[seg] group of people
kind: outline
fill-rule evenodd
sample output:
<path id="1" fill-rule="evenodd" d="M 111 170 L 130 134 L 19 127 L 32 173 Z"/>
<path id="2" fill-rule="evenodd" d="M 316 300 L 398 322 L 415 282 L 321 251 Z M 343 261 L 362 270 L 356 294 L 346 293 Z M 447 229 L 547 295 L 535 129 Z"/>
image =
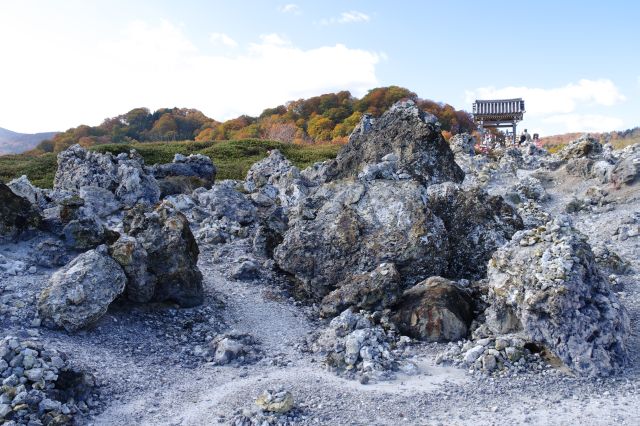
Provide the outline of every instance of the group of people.
<path id="1" fill-rule="evenodd" d="M 498 138 L 493 134 L 489 133 L 484 134 L 480 147 L 482 151 L 487 151 L 498 146 L 502 147 L 513 146 L 520 146 L 525 143 L 534 143 L 538 147 L 540 147 L 539 133 L 530 134 L 526 128 L 523 133 L 520 134 L 519 138 L 516 138 L 514 143 L 514 134 L 507 134 L 504 139 Z"/>

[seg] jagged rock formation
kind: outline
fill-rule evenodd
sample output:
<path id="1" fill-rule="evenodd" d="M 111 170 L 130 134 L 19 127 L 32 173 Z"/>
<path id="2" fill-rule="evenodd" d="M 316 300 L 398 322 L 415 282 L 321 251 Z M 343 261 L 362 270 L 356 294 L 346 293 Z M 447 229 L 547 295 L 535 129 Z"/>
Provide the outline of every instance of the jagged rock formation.
<path id="1" fill-rule="evenodd" d="M 96 249 L 81 254 L 64 267 L 52 275 L 48 285 L 41 293 L 38 303 L 38 312 L 45 325 L 52 327 L 61 327 L 71 332 L 76 331 L 93 323 L 105 314 L 109 305 L 125 290 L 126 277 L 121 267 L 108 255 L 106 246 L 101 246 Z"/>
<path id="2" fill-rule="evenodd" d="M 144 167 L 144 160 L 134 150 L 128 154 L 123 153 L 116 156 L 108 153 L 104 154 L 86 150 L 78 145 L 75 145 L 58 154 L 58 168 L 54 182 L 54 189 L 78 192 L 83 186 L 96 186 L 107 190 L 113 193 L 122 205 L 129 208 L 138 203 L 153 204 L 159 200 L 160 190 L 154 177 Z"/>
<path id="3" fill-rule="evenodd" d="M 365 115 L 351 135 L 348 143 L 340 152 L 337 157 L 328 167 L 326 172 L 330 181 L 356 176 L 362 172 L 366 166 L 380 163 L 385 155 L 394 154 L 397 169 L 424 185 L 439 183 L 449 181 L 461 183 L 465 174 L 455 162 L 453 154 L 437 126 L 436 117 L 422 111 L 411 101 L 396 103 L 377 120 Z"/>
<path id="4" fill-rule="evenodd" d="M 506 242 L 514 232 L 523 226 L 516 212 L 499 197 L 491 197 L 479 189 L 464 190 L 453 182 L 437 183 L 448 179 L 459 182 L 464 177 L 433 121 L 410 103 L 399 103 L 374 122 L 365 117 L 353 134 L 349 143 L 327 169 L 328 182 L 313 189 L 309 196 L 300 202 L 289 216 L 289 228 L 274 252 L 274 258 L 280 268 L 294 275 L 304 291 L 314 298 L 321 298 L 342 285 L 353 275 L 372 270 L 381 263 L 394 263 L 402 279 L 402 287 L 412 285 L 431 276 L 440 275 L 457 278 L 476 278 L 484 274 L 487 261 L 495 249 Z"/>
<path id="5" fill-rule="evenodd" d="M 302 176 L 300 170 L 282 155 L 279 150 L 272 150 L 268 157 L 256 163 L 249 169 L 244 184 L 244 188 L 247 192 L 252 194 L 251 197 L 254 202 L 260 206 L 268 207 L 276 204 L 281 207 L 286 208 L 296 205 L 309 194 L 309 187 L 314 186 Z"/>
<path id="6" fill-rule="evenodd" d="M 492 334 L 520 333 L 526 341 L 545 347 L 565 364 L 578 373 L 588 375 L 611 374 L 623 365 L 627 354 L 626 340 L 629 333 L 629 319 L 625 310 L 611 290 L 607 281 L 596 266 L 594 256 L 586 239 L 573 228 L 568 218 L 562 216 L 537 229 L 516 233 L 509 243 L 496 251 L 489 264 L 488 277 L 491 306 L 486 310 L 487 326 Z"/>

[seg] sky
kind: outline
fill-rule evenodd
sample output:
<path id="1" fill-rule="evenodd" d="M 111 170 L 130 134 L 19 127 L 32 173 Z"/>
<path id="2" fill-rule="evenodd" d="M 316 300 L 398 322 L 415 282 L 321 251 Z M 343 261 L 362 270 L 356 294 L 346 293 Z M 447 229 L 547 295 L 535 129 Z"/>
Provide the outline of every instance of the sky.
<path id="1" fill-rule="evenodd" d="M 259 115 L 263 109 L 301 98 L 343 90 L 360 97 L 375 87 L 394 85 L 406 87 L 424 98 L 446 103 L 470 111 L 474 99 L 523 97 L 527 106 L 523 126 L 544 136 L 558 133 L 620 130 L 640 126 L 640 33 L 636 24 L 640 14 L 640 2 L 626 0 L 592 1 L 489 1 L 381 1 L 371 0 L 269 1 L 60 0 L 56 1 L 0 0 L 0 127 L 27 133 L 62 130 L 82 124 L 99 125 L 103 120 L 137 108 L 185 107 L 198 109 L 216 120 L 226 120 L 242 114 Z"/>

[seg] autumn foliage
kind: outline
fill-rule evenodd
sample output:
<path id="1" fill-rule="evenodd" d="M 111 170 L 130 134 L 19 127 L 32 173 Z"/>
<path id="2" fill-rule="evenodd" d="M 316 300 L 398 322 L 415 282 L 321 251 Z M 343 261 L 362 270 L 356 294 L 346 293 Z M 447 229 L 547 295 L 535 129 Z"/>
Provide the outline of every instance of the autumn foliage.
<path id="1" fill-rule="evenodd" d="M 201 142 L 219 140 L 264 139 L 292 143 L 344 143 L 363 115 L 379 116 L 398 100 L 413 99 L 420 108 L 438 117 L 443 131 L 449 136 L 456 133 L 473 131 L 473 120 L 468 112 L 456 110 L 450 105 L 419 98 L 415 93 L 396 85 L 370 90 L 362 99 L 354 98 L 349 91 L 342 91 L 289 102 L 284 105 L 266 109 L 257 118 L 245 115 L 223 122 L 219 122 L 206 116 L 198 110 L 182 108 L 165 108 L 152 112 L 145 108 L 137 108 L 119 116 L 106 119 L 101 125 L 93 127 L 82 125 L 57 135 L 53 139 L 42 142 L 36 150 L 42 152 L 58 152 L 77 142 L 86 147 L 100 144 L 163 141 L 193 140 Z"/>

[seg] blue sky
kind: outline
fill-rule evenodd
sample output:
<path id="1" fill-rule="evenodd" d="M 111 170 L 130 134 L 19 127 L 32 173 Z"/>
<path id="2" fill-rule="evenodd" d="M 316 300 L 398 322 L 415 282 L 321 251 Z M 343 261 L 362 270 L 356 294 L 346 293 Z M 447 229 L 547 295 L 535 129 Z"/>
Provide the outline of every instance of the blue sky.
<path id="1" fill-rule="evenodd" d="M 22 132 L 61 130 L 83 123 L 91 125 L 139 106 L 155 108 L 176 106 L 198 108 L 215 119 L 228 119 L 243 113 L 258 115 L 262 110 L 291 100 L 339 90 L 351 90 L 357 97 L 376 86 L 397 85 L 408 87 L 420 96 L 470 110 L 472 99 L 523 96 L 528 105 L 524 126 L 543 135 L 576 131 L 598 131 L 630 128 L 640 125 L 640 36 L 638 26 L 640 3 L 627 1 L 454 1 L 186 1 L 0 1 L 0 126 Z"/>

